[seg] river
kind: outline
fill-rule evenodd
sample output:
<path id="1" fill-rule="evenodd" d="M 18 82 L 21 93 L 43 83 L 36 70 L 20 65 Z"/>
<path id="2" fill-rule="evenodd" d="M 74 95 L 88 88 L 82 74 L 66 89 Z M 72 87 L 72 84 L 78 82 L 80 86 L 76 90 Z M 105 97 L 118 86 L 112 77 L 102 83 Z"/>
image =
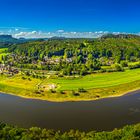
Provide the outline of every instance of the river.
<path id="1" fill-rule="evenodd" d="M 109 98 L 93 101 L 70 102 L 58 103 L 38 100 L 30 99 L 26 99 L 11 95 L 5 94 L 0 93 L 0 121 L 17 126 L 26 128 L 36 126 L 43 128 L 59 130 L 66 131 L 72 129 L 78 129 L 82 131 L 90 131 L 92 130 L 101 131 L 105 130 L 106 131 L 122 127 L 128 124 L 134 124 L 140 122 L 140 91 L 136 91 L 120 97 Z"/>

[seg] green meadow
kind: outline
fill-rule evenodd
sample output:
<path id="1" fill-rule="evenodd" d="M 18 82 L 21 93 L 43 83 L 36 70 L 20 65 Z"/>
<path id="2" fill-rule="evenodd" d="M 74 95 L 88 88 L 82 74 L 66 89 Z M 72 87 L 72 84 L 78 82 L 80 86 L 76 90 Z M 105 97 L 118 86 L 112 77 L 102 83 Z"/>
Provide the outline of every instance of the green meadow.
<path id="1" fill-rule="evenodd" d="M 14 76 L 10 76 L 10 77 L 2 75 L 0 77 L 0 91 L 6 93 L 12 94 L 20 96 L 27 98 L 33 98 L 46 100 L 53 101 L 75 101 L 94 100 L 109 97 L 111 97 L 123 95 L 128 92 L 140 89 L 140 69 L 136 69 L 132 70 L 127 70 L 124 72 L 102 73 L 94 74 L 81 77 L 55 77 L 49 77 L 45 79 L 38 79 L 30 77 L 24 77 L 23 79 L 23 75 L 19 74 Z M 52 92 L 50 89 L 50 85 L 55 85 L 55 87 Z M 85 91 L 84 92 L 80 92 L 79 89 L 84 89 Z"/>
<path id="2" fill-rule="evenodd" d="M 0 53 L 3 53 L 7 51 L 9 49 L 7 48 L 0 48 Z"/>
<path id="3" fill-rule="evenodd" d="M 83 77 L 75 78 L 69 78 L 71 77 L 65 78 L 66 77 L 62 78 L 50 79 L 49 81 L 58 85 L 58 90 L 77 90 L 79 88 L 89 89 L 98 88 L 108 87 L 115 86 L 127 83 L 133 82 L 139 80 L 140 80 L 140 69 L 135 69 L 133 70 L 127 70 L 124 72 L 119 72 L 107 73 L 103 73 L 88 75 Z"/>

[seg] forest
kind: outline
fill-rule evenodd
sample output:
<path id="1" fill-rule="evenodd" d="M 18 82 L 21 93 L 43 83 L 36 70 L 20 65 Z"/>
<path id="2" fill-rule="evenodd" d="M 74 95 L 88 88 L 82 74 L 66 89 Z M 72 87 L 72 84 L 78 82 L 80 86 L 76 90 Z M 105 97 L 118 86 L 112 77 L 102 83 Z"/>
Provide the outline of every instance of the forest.
<path id="1" fill-rule="evenodd" d="M 138 62 L 140 59 L 140 37 L 135 35 L 122 35 L 124 34 L 116 35 L 112 35 L 108 34 L 96 39 L 63 39 L 35 40 L 24 43 L 16 43 L 8 46 L 8 51 L 9 55 L 2 57 L 2 62 L 8 65 L 16 67 L 37 70 L 41 70 L 56 71 L 60 74 L 65 75 L 85 75 L 93 73 L 97 71 L 101 72 L 124 71 L 125 67 L 129 67 L 131 69 L 140 67 L 140 63 L 135 66 L 130 65 L 128 66 L 129 62 Z M 106 67 L 108 66 L 114 66 L 107 69 Z"/>
<path id="2" fill-rule="evenodd" d="M 113 131 L 109 132 L 98 132 L 94 131 L 88 132 L 82 132 L 78 130 L 71 130 L 67 132 L 56 131 L 52 130 L 43 129 L 36 127 L 34 127 L 27 129 L 11 126 L 3 123 L 0 123 L 0 139 L 3 140 L 139 140 L 140 138 L 140 124 L 128 126 L 123 127 L 125 128 L 119 129 L 114 129 Z"/>

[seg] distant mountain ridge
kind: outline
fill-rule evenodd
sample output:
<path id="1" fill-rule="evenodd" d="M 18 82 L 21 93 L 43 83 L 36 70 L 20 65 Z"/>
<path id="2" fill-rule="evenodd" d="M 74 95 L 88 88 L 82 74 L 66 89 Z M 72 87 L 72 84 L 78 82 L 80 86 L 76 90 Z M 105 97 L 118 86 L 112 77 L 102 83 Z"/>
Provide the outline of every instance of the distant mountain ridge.
<path id="1" fill-rule="evenodd" d="M 22 38 L 18 38 L 20 39 L 15 38 L 11 35 L 0 35 L 0 43 L 11 43 L 9 44 L 17 43 L 23 43 L 31 41 L 39 41 L 43 40 L 41 41 L 52 40 L 64 40 L 69 38 L 55 36 L 50 38 L 28 38 L 30 39 Z M 129 34 L 116 34 L 118 35 L 113 34 L 109 33 L 111 34 L 106 34 L 101 36 L 100 38 L 102 39 L 113 38 L 119 38 L 123 39 L 132 38 L 140 38 L 140 37 L 139 35 Z"/>
<path id="2" fill-rule="evenodd" d="M 25 42 L 29 42 L 29 41 L 41 40 L 41 39 L 38 39 L 38 38 L 33 38 L 33 39 L 31 38 L 31 39 L 26 39 L 26 38 L 19 38 L 19 39 L 15 38 L 12 35 L 0 35 L 0 43 L 10 43 L 10 44 L 13 44 L 13 43 L 25 43 Z M 43 39 L 42 40 L 43 40 Z"/>
<path id="3" fill-rule="evenodd" d="M 103 39 L 110 38 L 119 38 L 123 39 L 134 38 L 140 38 L 140 36 L 139 35 L 131 34 L 116 34 L 118 35 L 112 34 L 106 34 L 100 37 Z"/>
<path id="4" fill-rule="evenodd" d="M 0 35 L 0 42 L 3 43 L 13 43 L 18 41 L 18 39 L 12 37 L 12 35 Z"/>

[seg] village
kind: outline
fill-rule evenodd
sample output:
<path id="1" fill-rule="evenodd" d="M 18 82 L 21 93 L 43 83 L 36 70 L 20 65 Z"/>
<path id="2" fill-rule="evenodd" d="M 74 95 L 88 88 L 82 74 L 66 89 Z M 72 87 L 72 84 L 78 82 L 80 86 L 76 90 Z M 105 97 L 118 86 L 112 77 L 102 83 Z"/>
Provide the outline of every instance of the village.
<path id="1" fill-rule="evenodd" d="M 2 74 L 10 76 L 14 76 L 14 75 L 19 73 L 19 70 L 17 68 L 13 68 L 9 65 L 4 64 L 0 64 L 0 74 Z"/>

